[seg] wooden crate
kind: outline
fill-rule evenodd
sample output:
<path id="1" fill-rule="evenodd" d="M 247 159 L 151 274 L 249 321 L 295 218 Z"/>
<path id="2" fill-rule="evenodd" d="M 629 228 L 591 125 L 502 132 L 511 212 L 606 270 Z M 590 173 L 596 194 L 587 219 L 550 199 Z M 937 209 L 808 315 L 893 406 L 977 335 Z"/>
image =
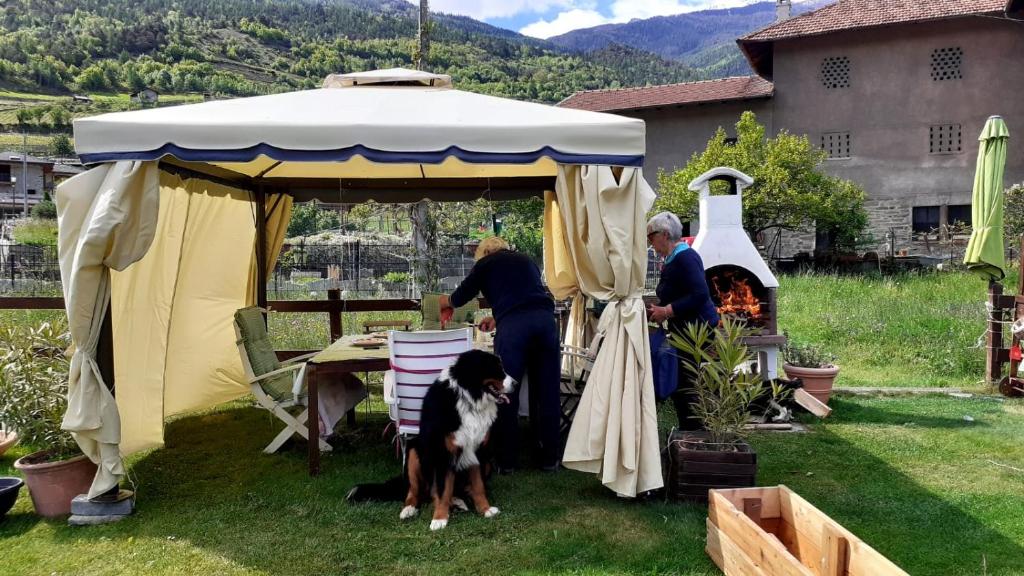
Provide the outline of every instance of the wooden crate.
<path id="1" fill-rule="evenodd" d="M 756 485 L 757 463 L 757 455 L 746 442 L 737 446 L 737 451 L 715 451 L 694 449 L 695 444 L 687 441 L 692 440 L 696 442 L 707 439 L 707 433 L 702 431 L 696 432 L 676 431 L 670 438 L 667 453 L 667 464 L 666 493 L 669 499 L 707 502 L 710 489 L 747 487 Z"/>
<path id="2" fill-rule="evenodd" d="M 908 576 L 905 572 L 840 525 L 786 487 L 781 485 L 773 487 L 710 490 L 706 552 L 727 576 Z"/>

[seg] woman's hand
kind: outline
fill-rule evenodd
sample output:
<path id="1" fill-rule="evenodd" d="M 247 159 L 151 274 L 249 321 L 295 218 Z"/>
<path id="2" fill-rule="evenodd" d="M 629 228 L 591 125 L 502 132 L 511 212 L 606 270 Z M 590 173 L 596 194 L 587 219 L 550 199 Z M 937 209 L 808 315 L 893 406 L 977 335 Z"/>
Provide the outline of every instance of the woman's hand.
<path id="1" fill-rule="evenodd" d="M 451 320 L 454 314 L 455 310 L 451 305 L 449 296 L 443 294 L 439 296 L 438 301 L 440 309 L 440 323 L 445 324 Z"/>
<path id="2" fill-rule="evenodd" d="M 486 332 L 491 332 L 495 330 L 496 326 L 496 322 L 495 318 L 491 316 L 487 316 L 482 319 L 478 325 L 479 330 Z"/>
<path id="3" fill-rule="evenodd" d="M 648 306 L 648 313 L 652 321 L 659 324 L 672 317 L 673 315 L 671 305 L 662 307 L 652 304 Z"/>

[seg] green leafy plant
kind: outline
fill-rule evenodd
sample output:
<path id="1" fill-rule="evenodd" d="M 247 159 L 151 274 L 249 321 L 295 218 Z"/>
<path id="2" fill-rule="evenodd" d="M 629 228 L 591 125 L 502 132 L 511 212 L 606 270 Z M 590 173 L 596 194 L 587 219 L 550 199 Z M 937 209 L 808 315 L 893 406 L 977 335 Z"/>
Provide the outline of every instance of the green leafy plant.
<path id="1" fill-rule="evenodd" d="M 43 220 L 57 220 L 57 212 L 55 204 L 48 193 L 44 193 L 44 199 L 32 207 L 31 214 L 33 218 Z"/>
<path id="2" fill-rule="evenodd" d="M 792 366 L 808 368 L 829 368 L 834 366 L 836 359 L 834 355 L 813 344 L 796 342 L 786 334 L 787 338 L 787 343 L 783 349 L 783 354 L 784 362 Z"/>
<path id="3" fill-rule="evenodd" d="M 67 405 L 69 361 L 64 354 L 71 340 L 64 327 L 46 322 L 36 326 L 18 326 L 4 329 L 0 334 L 0 418 L 6 426 L 16 431 L 25 444 L 48 451 L 49 460 L 61 460 L 77 452 L 78 448 L 70 433 L 60 429 Z"/>
<path id="4" fill-rule="evenodd" d="M 394 272 L 389 272 L 383 275 L 381 279 L 384 283 L 390 283 L 394 284 L 405 283 L 409 282 L 412 276 L 407 272 L 396 272 L 392 271 Z"/>
<path id="5" fill-rule="evenodd" d="M 703 323 L 689 323 L 681 334 L 673 333 L 669 335 L 669 342 L 691 361 L 683 364 L 695 377 L 695 400 L 692 410 L 708 432 L 710 445 L 716 448 L 725 447 L 739 443 L 744 438 L 745 426 L 751 418 L 751 405 L 763 395 L 769 392 L 769 388 L 763 385 L 760 375 L 745 370 L 754 357 L 742 339 L 748 332 L 740 321 L 724 318 L 720 329 L 714 329 Z"/>

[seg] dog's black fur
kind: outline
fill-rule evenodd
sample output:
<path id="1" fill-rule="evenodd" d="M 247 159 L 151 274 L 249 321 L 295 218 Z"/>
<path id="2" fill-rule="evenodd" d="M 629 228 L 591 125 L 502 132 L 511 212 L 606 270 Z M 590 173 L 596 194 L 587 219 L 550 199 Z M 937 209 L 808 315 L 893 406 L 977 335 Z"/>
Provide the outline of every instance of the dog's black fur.
<path id="1" fill-rule="evenodd" d="M 512 381 L 505 373 L 498 357 L 486 352 L 474 350 L 460 355 L 456 361 L 431 387 L 424 398 L 420 423 L 420 434 L 406 443 L 406 466 L 402 475 L 380 484 L 359 484 L 349 492 L 347 499 L 351 501 L 387 501 L 404 500 L 406 505 L 401 514 L 402 520 L 414 516 L 421 502 L 429 498 L 434 500 L 434 518 L 431 530 L 442 528 L 447 524 L 449 505 L 464 506 L 463 498 L 469 499 L 480 514 L 490 517 L 499 512 L 488 504 L 483 483 L 488 459 L 487 434 L 497 415 L 497 406 L 502 394 L 511 391 Z"/>

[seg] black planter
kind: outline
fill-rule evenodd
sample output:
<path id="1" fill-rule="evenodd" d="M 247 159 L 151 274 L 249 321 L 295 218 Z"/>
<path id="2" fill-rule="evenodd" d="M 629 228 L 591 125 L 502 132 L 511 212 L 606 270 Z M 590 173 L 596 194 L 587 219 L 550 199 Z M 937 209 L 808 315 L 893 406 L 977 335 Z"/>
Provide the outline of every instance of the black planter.
<path id="1" fill-rule="evenodd" d="M 24 483 L 21 478 L 13 477 L 0 477 L 0 519 L 13 507 L 17 499 L 20 489 Z"/>
<path id="2" fill-rule="evenodd" d="M 667 452 L 665 491 L 668 499 L 708 502 L 708 489 L 751 487 L 756 485 L 757 455 L 751 446 L 745 442 L 725 445 L 710 445 L 706 432 L 676 432 L 670 437 Z"/>

